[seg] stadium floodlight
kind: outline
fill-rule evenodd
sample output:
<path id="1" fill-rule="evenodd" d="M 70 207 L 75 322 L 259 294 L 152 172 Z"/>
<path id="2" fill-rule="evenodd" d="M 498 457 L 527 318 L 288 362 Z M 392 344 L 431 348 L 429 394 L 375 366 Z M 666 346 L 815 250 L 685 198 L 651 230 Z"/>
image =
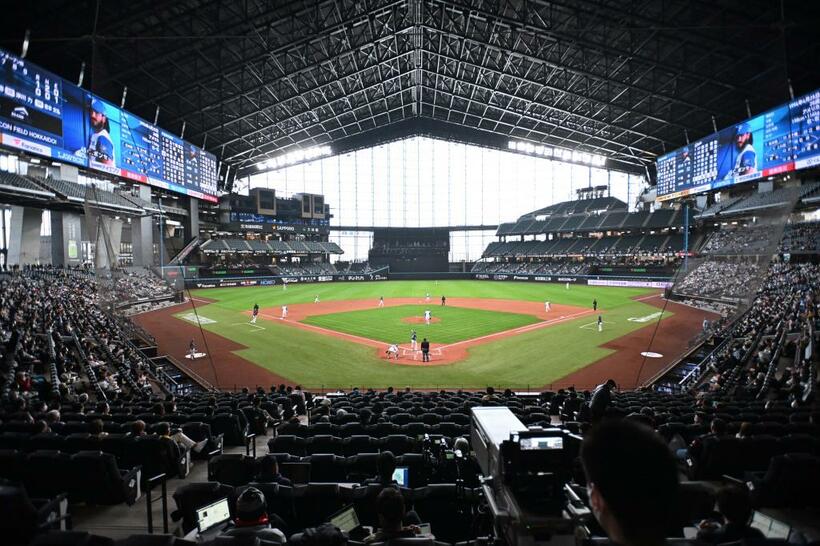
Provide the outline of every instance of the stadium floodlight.
<path id="1" fill-rule="evenodd" d="M 543 157 L 553 157 L 559 160 L 572 162 L 596 166 L 604 166 L 606 162 L 606 157 L 596 154 L 560 148 L 556 148 L 522 141 L 512 140 L 508 140 L 507 145 L 507 150 L 535 155 Z"/>
<path id="2" fill-rule="evenodd" d="M 258 162 L 256 166 L 259 170 L 272 169 L 276 169 L 297 163 L 311 160 L 327 156 L 332 155 L 332 148 L 329 146 L 317 146 L 304 149 L 296 150 L 277 157 Z"/>

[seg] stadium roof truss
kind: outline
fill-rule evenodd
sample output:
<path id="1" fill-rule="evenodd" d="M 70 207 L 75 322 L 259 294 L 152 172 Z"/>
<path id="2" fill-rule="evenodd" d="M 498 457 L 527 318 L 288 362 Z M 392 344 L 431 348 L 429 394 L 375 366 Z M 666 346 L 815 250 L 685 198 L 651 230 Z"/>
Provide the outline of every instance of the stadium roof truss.
<path id="1" fill-rule="evenodd" d="M 321 0 L 296 2 L 192 0 L 161 2 L 138 0 L 130 2 L 57 2 L 33 3 L 9 34 L 32 28 L 31 59 L 67 77 L 64 69 L 91 61 L 92 91 L 116 101 L 128 86 L 126 108 L 150 120 L 159 106 L 159 125 L 175 133 L 185 128 L 185 138 L 208 149 L 243 175 L 261 161 L 301 148 L 330 144 L 336 153 L 409 135 L 429 133 L 499 146 L 511 138 L 605 155 L 613 167 L 642 172 L 659 155 L 714 130 L 746 117 L 748 107 L 754 114 L 787 100 L 787 74 L 798 93 L 818 86 L 816 16 L 808 2 L 789 2 L 782 23 L 779 3 L 762 0 L 716 3 L 698 0 Z M 80 36 L 59 38 L 74 20 Z"/>

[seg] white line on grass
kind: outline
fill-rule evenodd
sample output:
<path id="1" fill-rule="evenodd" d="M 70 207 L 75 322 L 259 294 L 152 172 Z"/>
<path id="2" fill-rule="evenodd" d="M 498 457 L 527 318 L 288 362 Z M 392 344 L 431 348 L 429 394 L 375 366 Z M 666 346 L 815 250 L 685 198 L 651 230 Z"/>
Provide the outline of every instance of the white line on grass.
<path id="1" fill-rule="evenodd" d="M 589 326 L 597 326 L 598 322 L 592 322 L 594 323 L 589 323 L 578 327 L 581 329 L 588 329 Z M 602 321 L 603 326 L 604 325 L 613 324 L 616 322 L 610 321 Z"/>

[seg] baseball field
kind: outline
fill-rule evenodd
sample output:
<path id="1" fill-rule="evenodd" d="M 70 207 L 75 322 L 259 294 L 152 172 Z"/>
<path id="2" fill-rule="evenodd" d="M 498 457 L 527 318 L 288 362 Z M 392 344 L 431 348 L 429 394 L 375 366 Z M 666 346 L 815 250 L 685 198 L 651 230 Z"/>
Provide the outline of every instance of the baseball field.
<path id="1" fill-rule="evenodd" d="M 160 352 L 170 354 L 207 380 L 224 388 L 275 384 L 280 381 L 316 389 L 361 387 L 480 388 L 490 385 L 533 389 L 558 385 L 592 386 L 602 378 L 613 377 L 625 387 L 639 384 L 681 352 L 704 318 L 704 313 L 678 304 L 665 305 L 657 290 L 576 285 L 472 281 L 391 281 L 383 282 L 300 284 L 287 286 L 220 288 L 192 291 L 189 303 L 140 315 L 135 319 L 156 337 Z M 410 344 L 413 330 L 419 343 L 426 338 L 430 343 L 430 364 L 422 363 L 421 351 Z M 191 338 L 207 357 L 192 361 L 184 359 Z M 399 360 L 386 360 L 386 347 L 394 343 L 400 346 Z M 251 311 L 255 303 L 261 308 L 256 322 L 251 324 Z M 662 356 L 648 359 L 640 354 L 646 350 Z M 424 320 L 425 311 L 430 311 L 430 323 Z M 593 310 L 593 300 L 597 300 L 598 310 Z"/>

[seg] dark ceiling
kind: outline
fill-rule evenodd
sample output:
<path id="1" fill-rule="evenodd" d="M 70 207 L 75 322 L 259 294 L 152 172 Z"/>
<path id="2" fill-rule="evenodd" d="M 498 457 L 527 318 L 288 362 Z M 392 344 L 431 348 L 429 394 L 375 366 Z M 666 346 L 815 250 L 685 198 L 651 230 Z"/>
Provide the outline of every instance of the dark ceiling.
<path id="1" fill-rule="evenodd" d="M 0 46 L 17 53 L 26 29 L 31 31 L 29 59 L 75 82 L 83 60 L 87 66 L 84 87 L 118 104 L 127 85 L 126 108 L 151 121 L 159 105 L 159 125 L 179 134 L 185 121 L 185 139 L 205 147 L 242 174 L 260 161 L 300 147 L 330 144 L 338 151 L 380 142 L 398 134 L 428 132 L 465 140 L 517 138 L 607 155 L 611 165 L 642 169 L 663 153 L 712 131 L 745 118 L 747 109 L 757 114 L 788 99 L 788 77 L 797 96 L 820 86 L 817 1 L 791 0 L 778 1 L 606 0 L 477 0 L 319 1 L 286 2 L 230 0 L 68 0 L 19 3 L 17 14 L 6 14 Z"/>

